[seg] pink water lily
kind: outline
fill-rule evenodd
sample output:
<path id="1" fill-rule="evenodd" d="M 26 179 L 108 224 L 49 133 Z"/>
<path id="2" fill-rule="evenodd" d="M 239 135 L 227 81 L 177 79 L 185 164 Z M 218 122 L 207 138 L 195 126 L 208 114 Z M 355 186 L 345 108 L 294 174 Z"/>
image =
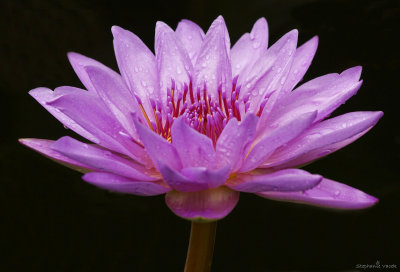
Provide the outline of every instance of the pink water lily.
<path id="1" fill-rule="evenodd" d="M 268 22 L 263 18 L 258 20 L 250 32 L 243 35 L 232 47 L 224 19 L 220 16 L 212 24 L 206 34 L 199 26 L 189 20 L 182 20 L 175 31 L 163 22 L 157 22 L 155 33 L 155 56 L 135 34 L 116 26 L 112 27 L 115 53 L 120 74 L 94 60 L 76 53 L 68 53 L 69 61 L 87 90 L 64 86 L 51 90 L 47 88 L 36 88 L 29 93 L 66 127 L 87 139 L 91 143 L 84 143 L 67 136 L 55 141 L 39 139 L 20 139 L 21 143 L 60 163 L 84 173 L 83 178 L 86 182 L 111 191 L 146 196 L 165 194 L 168 207 L 178 216 L 191 220 L 218 220 L 229 214 L 238 202 L 239 192 L 252 193 L 273 200 L 298 202 L 319 206 L 344 209 L 359 209 L 369 207 L 377 202 L 376 198 L 351 187 L 315 174 L 296 168 L 333 152 L 358 139 L 375 125 L 383 113 L 367 111 L 349 113 L 327 119 L 332 112 L 357 92 L 361 85 L 361 67 L 353 67 L 339 74 L 333 73 L 319 77 L 298 86 L 313 59 L 318 43 L 317 36 L 297 48 L 297 30 L 292 30 L 268 48 Z"/>

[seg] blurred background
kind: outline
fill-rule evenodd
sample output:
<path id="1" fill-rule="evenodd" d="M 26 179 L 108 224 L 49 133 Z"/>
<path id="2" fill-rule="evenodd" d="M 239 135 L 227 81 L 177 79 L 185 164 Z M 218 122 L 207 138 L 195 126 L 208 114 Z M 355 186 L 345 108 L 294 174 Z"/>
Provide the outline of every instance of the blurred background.
<path id="1" fill-rule="evenodd" d="M 183 271 L 191 223 L 174 216 L 166 206 L 162 196 L 148 198 L 110 193 L 87 184 L 81 180 L 79 173 L 63 167 L 18 144 L 17 139 L 23 137 L 56 139 L 66 134 L 73 135 L 26 93 L 31 89 L 41 86 L 52 88 L 63 85 L 81 86 L 66 58 L 67 51 L 75 51 L 98 60 L 117 70 L 112 44 L 111 25 L 118 25 L 136 34 L 153 50 L 155 22 L 161 20 L 174 28 L 183 17 L 195 21 L 205 30 L 218 15 L 223 15 L 229 30 L 232 44 L 244 33 L 250 31 L 253 23 L 260 17 L 266 17 L 270 30 L 270 45 L 292 28 L 299 29 L 299 45 L 317 34 L 320 38 L 319 49 L 304 81 L 331 72 L 339 72 L 356 65 L 362 65 L 364 83 L 360 92 L 333 114 L 362 110 L 383 110 L 385 115 L 375 128 L 355 143 L 307 167 L 308 171 L 345 183 L 378 197 L 381 201 L 374 207 L 364 211 L 340 212 L 266 200 L 256 196 L 243 194 L 236 209 L 218 224 L 213 267 L 213 271 L 355 271 L 358 264 L 394 264 L 400 267 L 400 204 L 399 164 L 400 160 L 399 97 L 399 1 L 337 0 L 311 0 L 181 1 L 85 1 L 77 0 L 19 1 L 1 0 L 0 5 L 1 48 L 0 53 L 1 122 L 0 233 L 0 271 Z"/>

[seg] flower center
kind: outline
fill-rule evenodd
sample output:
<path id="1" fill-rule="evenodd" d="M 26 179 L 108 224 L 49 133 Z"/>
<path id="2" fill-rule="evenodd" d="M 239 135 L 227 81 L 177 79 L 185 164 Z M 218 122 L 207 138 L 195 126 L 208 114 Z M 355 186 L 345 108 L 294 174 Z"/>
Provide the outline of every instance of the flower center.
<path id="1" fill-rule="evenodd" d="M 235 118 L 240 122 L 243 116 L 248 110 L 250 106 L 249 98 L 251 93 L 249 93 L 240 98 L 240 92 L 241 86 L 237 86 L 237 81 L 238 77 L 234 77 L 232 84 L 232 89 L 229 94 L 222 90 L 222 85 L 218 89 L 218 98 L 213 99 L 207 91 L 206 85 L 202 88 L 197 88 L 196 93 L 193 89 L 192 80 L 189 85 L 185 84 L 182 91 L 176 88 L 174 80 L 172 80 L 171 89 L 167 88 L 167 102 L 164 108 L 160 102 L 149 99 L 152 107 L 155 123 L 151 121 L 141 102 L 140 98 L 136 96 L 136 98 L 149 127 L 155 132 L 171 142 L 171 127 L 175 119 L 183 115 L 187 124 L 197 131 L 210 137 L 215 147 L 218 138 L 226 124 L 230 119 Z M 268 98 L 264 98 L 256 115 L 260 116 Z"/>

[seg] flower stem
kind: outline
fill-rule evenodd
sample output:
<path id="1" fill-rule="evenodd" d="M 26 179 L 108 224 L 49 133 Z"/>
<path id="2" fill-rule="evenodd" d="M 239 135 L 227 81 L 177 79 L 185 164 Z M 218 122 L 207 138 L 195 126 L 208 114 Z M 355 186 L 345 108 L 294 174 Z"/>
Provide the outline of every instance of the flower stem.
<path id="1" fill-rule="evenodd" d="M 204 223 L 192 222 L 191 228 L 191 232 L 188 251 L 187 256 L 184 272 L 209 272 L 211 268 L 212 258 L 213 254 L 216 231 L 217 221 Z"/>

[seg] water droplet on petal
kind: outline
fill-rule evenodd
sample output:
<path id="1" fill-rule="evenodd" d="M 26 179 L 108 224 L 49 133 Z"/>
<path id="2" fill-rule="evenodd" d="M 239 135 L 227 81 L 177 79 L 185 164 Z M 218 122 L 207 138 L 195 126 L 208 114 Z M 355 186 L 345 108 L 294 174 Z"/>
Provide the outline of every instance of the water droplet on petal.
<path id="1" fill-rule="evenodd" d="M 177 67 L 177 73 L 180 74 L 182 73 L 181 69 L 179 68 L 181 67 Z"/>
<path id="2" fill-rule="evenodd" d="M 251 34 L 250 32 L 250 36 L 249 34 L 251 40 L 254 40 L 255 38 L 255 36 L 253 32 Z"/>
<path id="3" fill-rule="evenodd" d="M 253 43 L 253 48 L 256 49 L 260 46 L 260 42 L 257 41 Z"/>
<path id="4" fill-rule="evenodd" d="M 236 64 L 235 68 L 236 67 L 238 69 L 242 68 L 241 67 L 241 65 L 240 64 Z"/>
<path id="5" fill-rule="evenodd" d="M 204 62 L 202 64 L 203 69 L 204 68 L 208 65 Z"/>
<path id="6" fill-rule="evenodd" d="M 142 86 L 146 87 L 147 85 L 147 83 L 146 82 L 142 80 L 141 82 Z"/>
<path id="7" fill-rule="evenodd" d="M 339 196 L 340 195 L 340 191 L 338 190 L 334 192 L 335 197 L 336 196 Z"/>
<path id="8" fill-rule="evenodd" d="M 190 35 L 186 38 L 188 38 L 188 40 L 192 40 L 194 38 Z"/>

